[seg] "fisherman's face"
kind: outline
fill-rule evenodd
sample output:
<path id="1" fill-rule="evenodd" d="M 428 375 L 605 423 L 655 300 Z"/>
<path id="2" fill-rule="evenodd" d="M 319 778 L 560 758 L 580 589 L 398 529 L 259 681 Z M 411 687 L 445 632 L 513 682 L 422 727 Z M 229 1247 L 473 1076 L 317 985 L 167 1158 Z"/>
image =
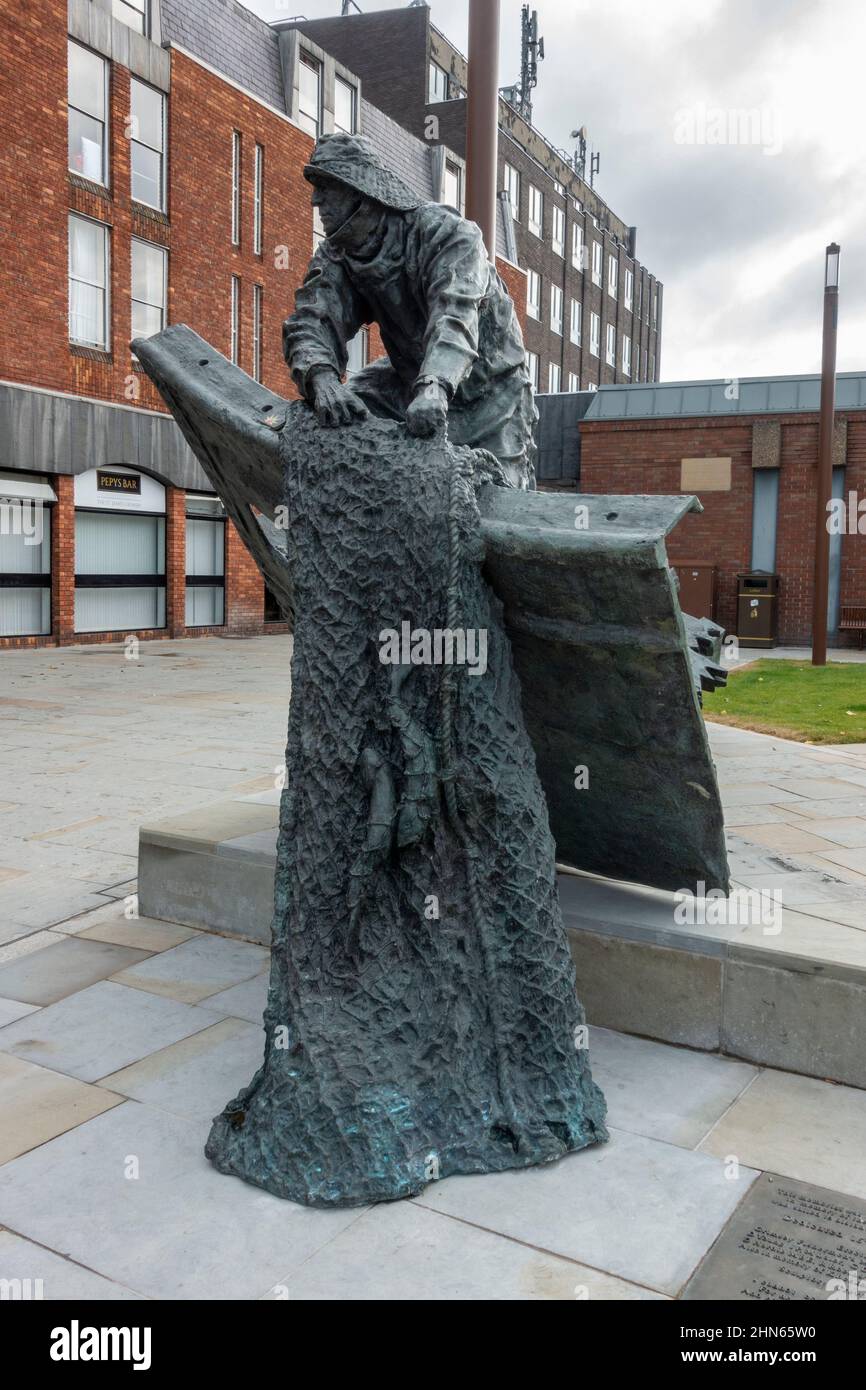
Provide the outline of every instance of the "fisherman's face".
<path id="1" fill-rule="evenodd" d="M 356 210 L 363 200 L 360 194 L 347 186 L 334 182 L 313 185 L 312 206 L 318 208 L 326 235 L 330 236 L 338 230 Z"/>

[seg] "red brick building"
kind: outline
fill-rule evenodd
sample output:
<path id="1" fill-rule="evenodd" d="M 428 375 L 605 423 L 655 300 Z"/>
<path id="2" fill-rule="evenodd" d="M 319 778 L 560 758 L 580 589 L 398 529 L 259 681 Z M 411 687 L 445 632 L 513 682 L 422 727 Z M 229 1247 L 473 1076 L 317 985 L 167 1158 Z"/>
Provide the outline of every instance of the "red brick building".
<path id="1" fill-rule="evenodd" d="M 0 284 L 0 647 L 223 633 L 246 634 L 286 630 L 280 614 L 204 474 L 129 348 L 130 339 L 184 321 L 274 392 L 294 394 L 281 352 L 281 327 L 312 252 L 316 233 L 303 169 L 318 133 L 351 128 L 363 131 L 424 199 L 443 196 L 441 159 L 364 100 L 359 79 L 310 40 L 282 37 L 234 0 L 23 0 L 0 11 L 0 163 L 4 257 Z M 382 349 L 373 331 L 352 345 L 355 366 Z M 525 277 L 504 262 L 500 265 L 519 304 L 525 304 Z"/>
<path id="2" fill-rule="evenodd" d="M 696 493 L 704 512 L 685 517 L 668 539 L 668 553 L 680 576 L 684 608 L 693 571 L 708 565 L 714 572 L 713 617 L 731 633 L 738 632 L 737 575 L 757 569 L 778 574 L 777 640 L 782 644 L 809 644 L 811 632 L 820 378 L 811 376 L 601 388 L 579 422 L 579 488 L 590 493 Z M 838 378 L 833 497 L 845 500 L 845 529 L 831 533 L 829 628 L 834 645 L 854 644 L 858 636 L 839 628 L 845 607 L 866 604 L 866 537 L 850 525 L 849 497 L 866 500 L 866 373 L 844 373 Z M 739 637 L 748 637 L 748 626 L 741 621 Z"/>

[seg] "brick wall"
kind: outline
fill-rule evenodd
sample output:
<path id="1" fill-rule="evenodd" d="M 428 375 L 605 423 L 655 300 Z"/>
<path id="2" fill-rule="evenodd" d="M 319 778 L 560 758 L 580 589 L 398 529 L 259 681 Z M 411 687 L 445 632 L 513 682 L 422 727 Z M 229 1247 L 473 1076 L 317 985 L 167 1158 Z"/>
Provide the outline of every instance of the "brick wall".
<path id="1" fill-rule="evenodd" d="M 717 620 L 731 632 L 736 631 L 737 574 L 751 567 L 753 473 L 752 462 L 752 417 L 728 420 L 701 419 L 621 422 L 585 421 L 581 424 L 581 489 L 590 493 L 675 494 L 682 492 L 680 468 L 682 458 L 731 457 L 732 465 L 731 490 L 699 494 L 704 513 L 685 516 L 667 540 L 671 564 L 712 563 L 717 567 Z M 780 576 L 778 634 L 780 643 L 808 644 L 811 631 L 818 424 L 816 415 L 777 417 L 781 428 L 781 460 L 777 531 L 776 568 Z M 866 603 L 866 536 L 844 535 L 842 539 L 841 604 Z M 866 417 L 852 413 L 848 418 L 848 434 L 845 489 L 866 498 Z M 839 646 L 857 642 L 853 635 L 840 634 Z"/>

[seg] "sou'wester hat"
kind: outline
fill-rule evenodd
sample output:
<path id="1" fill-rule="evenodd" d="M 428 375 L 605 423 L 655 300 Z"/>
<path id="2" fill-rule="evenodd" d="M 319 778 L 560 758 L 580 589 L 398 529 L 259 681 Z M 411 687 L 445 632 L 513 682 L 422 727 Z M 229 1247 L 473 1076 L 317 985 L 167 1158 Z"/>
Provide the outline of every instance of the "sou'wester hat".
<path id="1" fill-rule="evenodd" d="M 362 136 L 337 133 L 320 137 L 308 163 L 303 170 L 304 177 L 313 184 L 319 181 L 337 181 L 392 209 L 406 211 L 422 206 L 424 200 L 412 191 L 405 182 L 384 163 L 368 141 Z"/>

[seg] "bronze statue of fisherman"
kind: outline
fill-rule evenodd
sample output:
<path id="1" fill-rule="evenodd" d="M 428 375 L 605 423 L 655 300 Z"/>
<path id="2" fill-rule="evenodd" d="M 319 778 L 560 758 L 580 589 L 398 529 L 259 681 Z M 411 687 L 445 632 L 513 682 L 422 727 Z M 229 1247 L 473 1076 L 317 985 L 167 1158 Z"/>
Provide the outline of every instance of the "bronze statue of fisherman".
<path id="1" fill-rule="evenodd" d="M 537 417 L 518 319 L 504 283 L 487 257 L 479 228 L 450 207 L 421 201 L 379 158 L 364 137 L 340 134 L 321 138 L 305 170 L 326 235 L 317 250 L 283 331 L 284 353 L 300 393 L 314 407 L 320 424 L 333 427 L 374 415 L 404 422 L 413 436 L 429 437 L 447 421 L 450 442 L 490 452 L 500 461 L 507 481 L 519 487 L 535 486 L 531 456 L 533 423 Z M 371 363 L 343 385 L 348 343 L 364 325 L 377 322 L 388 357 Z"/>

